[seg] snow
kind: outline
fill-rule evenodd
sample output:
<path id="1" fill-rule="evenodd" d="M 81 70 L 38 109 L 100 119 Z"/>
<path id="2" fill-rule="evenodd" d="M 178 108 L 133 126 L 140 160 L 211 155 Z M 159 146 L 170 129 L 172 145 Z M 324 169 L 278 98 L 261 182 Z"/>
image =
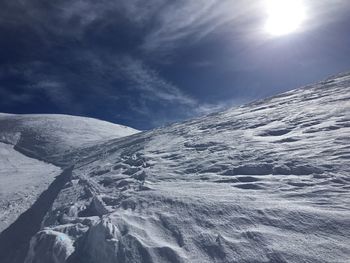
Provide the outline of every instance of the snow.
<path id="1" fill-rule="evenodd" d="M 86 147 L 95 143 L 131 135 L 140 131 L 129 127 L 110 123 L 105 121 L 84 117 L 49 114 L 30 114 L 26 115 L 0 114 L 0 141 L 15 145 L 17 149 L 36 158 L 41 159 L 49 160 L 53 162 L 57 159 L 57 155 L 61 155 L 82 147 Z"/>
<path id="2" fill-rule="evenodd" d="M 284 93 L 277 96 L 193 120 L 146 132 L 138 133 L 128 137 L 96 142 L 62 156 L 70 161 L 75 155 L 73 170 L 65 170 L 69 177 L 54 199 L 38 233 L 31 238 L 31 247 L 27 250 L 26 263 L 68 262 L 72 263 L 153 262 L 189 262 L 193 263 L 230 262 L 348 262 L 350 257 L 350 163 L 350 74 L 343 74 L 312 85 Z M 64 242 L 57 240 L 62 233 Z"/>
<path id="3" fill-rule="evenodd" d="M 36 235 L 31 241 L 30 246 L 27 257 L 25 263 L 30 262 L 34 262 L 38 261 L 47 262 L 61 263 L 65 262 L 68 257 L 73 253 L 74 249 L 73 244 L 68 236 L 64 233 L 51 230 L 43 230 Z M 41 258 L 36 258 L 39 254 Z M 48 250 L 52 253 L 47 253 Z"/>
<path id="4" fill-rule="evenodd" d="M 53 165 L 30 158 L 14 150 L 13 146 L 2 143 L 0 143 L 0 233 L 16 220 L 16 218 L 31 206 L 38 197 L 48 186 L 61 171 L 61 169 Z"/>

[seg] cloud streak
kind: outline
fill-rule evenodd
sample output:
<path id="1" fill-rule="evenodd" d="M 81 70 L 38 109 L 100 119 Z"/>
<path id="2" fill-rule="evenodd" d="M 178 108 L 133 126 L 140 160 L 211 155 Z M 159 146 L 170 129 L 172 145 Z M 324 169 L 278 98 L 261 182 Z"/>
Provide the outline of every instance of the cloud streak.
<path id="1" fill-rule="evenodd" d="M 142 61 L 127 56 L 123 56 L 118 65 L 120 71 L 126 79 L 126 81 L 130 83 L 130 87 L 135 89 L 147 93 L 143 96 L 146 97 L 150 100 L 162 101 L 162 103 L 170 103 L 191 106 L 197 105 L 196 101 L 185 94 L 173 84 L 169 82 L 164 79 L 154 70 L 146 66 Z"/>
<path id="2" fill-rule="evenodd" d="M 229 23 L 241 23 L 242 14 L 248 10 L 250 0 L 246 0 L 244 5 L 242 1 L 213 0 L 203 1 L 183 1 L 175 1 L 168 5 L 162 11 L 157 17 L 155 25 L 146 36 L 142 48 L 149 52 L 157 52 L 161 51 L 166 52 L 175 48 L 184 41 L 187 40 L 186 44 L 198 41 L 214 32 Z"/>

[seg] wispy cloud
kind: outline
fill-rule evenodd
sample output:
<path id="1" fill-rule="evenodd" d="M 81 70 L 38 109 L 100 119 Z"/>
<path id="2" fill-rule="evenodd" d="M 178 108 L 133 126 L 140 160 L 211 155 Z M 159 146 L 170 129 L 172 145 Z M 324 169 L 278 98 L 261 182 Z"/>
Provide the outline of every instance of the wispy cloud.
<path id="1" fill-rule="evenodd" d="M 237 105 L 232 100 L 213 104 L 207 103 L 203 103 L 183 92 L 179 87 L 162 77 L 159 72 L 151 67 L 141 60 L 127 55 L 111 58 L 110 62 L 104 64 L 103 67 L 107 64 L 110 72 L 115 71 L 119 78 L 123 78 L 123 83 L 126 83 L 129 90 L 127 97 L 129 110 L 142 117 L 153 127 L 196 116 L 200 116 L 224 109 L 230 106 Z M 102 65 L 99 62 L 95 65 Z"/>
<path id="2" fill-rule="evenodd" d="M 30 26 L 39 35 L 47 39 L 47 33 L 62 37 L 73 37 L 77 39 L 84 39 L 86 33 L 103 31 L 105 27 L 116 26 L 122 22 L 124 27 L 127 22 L 130 27 L 137 28 L 143 32 L 142 40 L 139 44 L 139 48 L 145 52 L 158 55 L 167 54 L 180 45 L 193 43 L 228 25 L 233 28 L 239 28 L 240 24 L 245 23 L 245 18 L 255 16 L 254 11 L 262 0 L 258 1 L 250 0 L 208 0 L 204 1 L 190 0 L 178 0 L 174 1 L 166 0 L 103 0 L 99 1 L 87 0 L 51 2 L 44 5 L 37 2 L 14 0 L 0 11 L 2 17 L 1 21 L 8 23 L 12 21 Z"/>
<path id="3" fill-rule="evenodd" d="M 14 0 L 3 3 L 0 12 L 0 19 L 1 23 L 24 24 L 31 27 L 45 38 L 48 33 L 62 36 L 66 35 L 71 37 L 80 38 L 86 37 L 85 33 L 91 31 L 100 31 L 104 28 L 112 25 L 117 26 L 122 21 L 124 27 L 128 23 L 132 27 L 141 29 L 143 33 L 142 40 L 139 44 L 139 48 L 145 52 L 159 55 L 168 53 L 172 50 L 182 45 L 188 45 L 222 30 L 228 33 L 236 33 L 232 35 L 237 38 L 244 31 L 245 35 L 253 34 L 261 29 L 265 13 L 264 8 L 266 0 L 207 0 L 203 1 L 191 0 L 104 0 L 98 1 L 88 0 L 49 2 L 43 5 L 37 1 L 28 1 Z M 323 20 L 335 20 L 334 11 L 348 10 L 350 6 L 349 1 L 339 0 L 304 0 L 310 15 L 309 26 L 313 27 L 325 22 Z"/>
<path id="4" fill-rule="evenodd" d="M 43 50 L 36 51 L 37 56 L 21 62 L 11 64 L 15 71 L 12 75 L 19 80 L 20 92 L 7 89 L 13 97 L 17 92 L 18 101 L 28 98 L 27 94 L 45 96 L 57 107 L 64 109 L 80 109 L 79 103 L 107 101 L 109 109 L 120 102 L 129 106 L 124 110 L 138 115 L 155 124 L 186 118 L 197 115 L 209 113 L 222 108 L 224 104 L 212 105 L 203 103 L 188 94 L 180 87 L 165 78 L 148 60 L 151 56 L 161 58 L 170 54 L 178 47 L 192 43 L 207 36 L 232 19 L 227 10 L 233 7 L 233 1 L 225 0 L 192 1 L 178 0 L 120 0 L 116 1 L 108 0 L 95 1 L 87 0 L 51 2 L 44 4 L 35 1 L 31 2 L 18 0 L 14 0 L 2 5 L 0 12 L 0 21 L 9 27 L 34 33 Z M 132 34 L 137 31 L 139 41 L 133 42 L 125 50 L 113 44 L 127 41 L 122 34 Z M 83 99 L 76 97 L 81 91 Z M 195 64 L 203 67 L 209 63 Z M 131 30 L 125 33 L 118 29 Z M 239 13 L 236 9 L 235 16 Z"/>
<path id="5" fill-rule="evenodd" d="M 187 88 L 180 85 L 191 85 L 202 81 L 186 81 L 191 72 L 195 72 L 196 77 L 201 78 L 201 70 L 209 74 L 221 71 L 240 70 L 251 71 L 260 60 L 264 64 L 266 60 L 257 58 L 261 42 L 259 36 L 264 20 L 264 0 L 115 0 L 39 1 L 10 0 L 0 2 L 0 44 L 4 43 L 1 55 L 5 55 L 0 63 L 0 92 L 15 104 L 22 103 L 39 96 L 47 98 L 57 107 L 68 109 L 73 113 L 78 111 L 85 112 L 99 111 L 102 104 L 105 112 L 119 114 L 128 112 L 136 118 L 144 119 L 157 125 L 166 122 L 217 111 L 239 102 L 229 98 L 223 102 L 222 94 L 218 94 L 217 101 L 212 104 L 205 101 L 214 101 L 199 94 L 199 88 Z M 310 12 L 309 27 L 315 27 L 327 20 L 336 20 L 335 11 L 341 9 L 345 14 L 350 8 L 348 1 L 338 0 L 304 0 Z M 207 56 L 212 50 L 214 55 L 222 41 L 232 49 L 232 56 L 222 57 Z M 176 72 L 170 77 L 162 73 L 174 68 Z M 209 81 L 206 87 L 215 86 L 215 82 Z M 216 71 L 212 73 L 209 70 L 215 66 Z M 246 63 L 248 57 L 252 63 Z M 182 59 L 189 53 L 189 58 Z M 7 64 L 10 60 L 11 67 Z"/>
<path id="6" fill-rule="evenodd" d="M 72 100 L 72 96 L 67 88 L 64 83 L 63 83 L 59 81 L 51 79 L 53 78 L 49 78 L 47 79 L 38 79 L 35 83 L 30 86 L 30 88 L 36 90 L 40 90 L 44 92 L 52 102 L 56 104 L 59 108 L 71 108 L 75 106 Z"/>
<path id="7" fill-rule="evenodd" d="M 236 1 L 220 0 L 196 1 L 188 1 L 183 0 L 179 1 L 174 1 L 170 4 L 168 4 L 156 18 L 156 22 L 150 32 L 146 35 L 142 48 L 149 52 L 166 52 L 175 48 L 185 40 L 187 45 L 192 42 L 195 42 L 205 37 L 227 23 L 234 21 L 239 22 L 238 20 L 242 17 L 242 12 L 246 12 L 243 7 L 247 7 L 251 1 L 247 0 L 245 6 L 241 0 Z"/>
<path id="8" fill-rule="evenodd" d="M 25 103 L 30 102 L 33 98 L 34 97 L 30 94 L 23 94 L 25 93 L 18 94 L 11 92 L 10 92 L 2 87 L 0 85 L 0 96 L 2 99 L 1 103 L 4 105 L 8 106 L 12 106 L 14 104 L 21 103 Z"/>
<path id="9" fill-rule="evenodd" d="M 132 58 L 128 56 L 124 56 L 119 62 L 119 70 L 130 84 L 130 87 L 146 93 L 143 96 L 148 98 L 148 100 L 153 100 L 160 101 L 163 103 L 172 103 L 176 104 L 192 106 L 197 105 L 196 101 L 190 97 L 186 95 L 178 88 L 173 84 L 163 78 L 154 70 L 147 66 L 141 61 L 137 59 Z"/>
<path id="10" fill-rule="evenodd" d="M 20 63 L 16 65 L 10 66 L 5 69 L 0 67 L 0 79 L 1 81 L 1 76 L 9 78 L 13 80 L 12 82 L 0 87 L 0 91 L 6 95 L 8 102 L 17 103 L 23 103 L 28 102 L 37 96 L 44 96 L 52 102 L 56 106 L 59 108 L 67 110 L 67 109 L 76 111 L 78 107 L 78 103 L 73 103 L 73 97 L 65 82 L 60 79 L 64 76 L 54 75 L 48 70 L 51 66 L 49 64 L 41 62 L 30 62 L 26 63 Z"/>

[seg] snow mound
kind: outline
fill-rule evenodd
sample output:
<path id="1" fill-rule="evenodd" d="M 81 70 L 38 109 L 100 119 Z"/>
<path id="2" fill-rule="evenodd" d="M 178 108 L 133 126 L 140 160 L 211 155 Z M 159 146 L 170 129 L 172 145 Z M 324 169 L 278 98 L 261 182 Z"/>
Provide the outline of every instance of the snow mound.
<path id="1" fill-rule="evenodd" d="M 43 230 L 35 235 L 31 242 L 27 258 L 25 263 L 33 263 L 38 261 L 47 262 L 64 263 L 69 256 L 73 253 L 74 249 L 73 244 L 71 240 L 67 235 L 63 233 L 50 230 Z M 50 253 L 46 252 L 50 251 Z"/>
<path id="2" fill-rule="evenodd" d="M 93 144 L 99 142 L 131 135 L 139 132 L 132 128 L 95 119 L 90 118 L 64 115 L 32 114 L 28 115 L 0 114 L 0 141 L 11 144 L 16 146 L 16 149 L 22 151 L 28 155 L 32 155 L 37 158 L 55 160 L 54 156 L 61 155 L 81 147 L 85 147 Z"/>

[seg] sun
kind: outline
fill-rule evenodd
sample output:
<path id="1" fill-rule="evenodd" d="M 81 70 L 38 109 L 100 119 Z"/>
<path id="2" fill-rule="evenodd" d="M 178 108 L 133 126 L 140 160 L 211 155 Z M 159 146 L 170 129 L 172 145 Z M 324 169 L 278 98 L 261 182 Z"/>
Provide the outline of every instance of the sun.
<path id="1" fill-rule="evenodd" d="M 268 17 L 265 27 L 266 31 L 272 35 L 279 36 L 289 34 L 300 29 L 305 19 L 306 14 L 305 7 L 303 0 L 266 0 L 267 9 Z"/>

